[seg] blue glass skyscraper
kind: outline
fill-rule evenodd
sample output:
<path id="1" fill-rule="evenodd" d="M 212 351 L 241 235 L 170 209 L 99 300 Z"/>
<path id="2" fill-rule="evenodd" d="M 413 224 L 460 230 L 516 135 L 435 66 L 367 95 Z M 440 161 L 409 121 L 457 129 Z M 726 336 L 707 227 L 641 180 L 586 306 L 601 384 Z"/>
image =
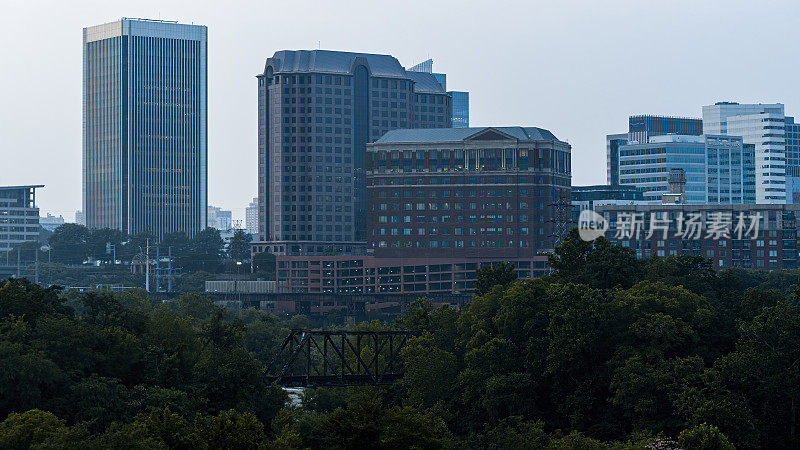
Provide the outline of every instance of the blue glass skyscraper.
<path id="1" fill-rule="evenodd" d="M 193 235 L 206 227 L 207 182 L 207 27 L 152 20 L 124 18 L 118 21 L 83 29 L 83 208 L 88 228 L 116 228 L 130 234 L 148 232 L 157 236 L 178 231 Z"/>

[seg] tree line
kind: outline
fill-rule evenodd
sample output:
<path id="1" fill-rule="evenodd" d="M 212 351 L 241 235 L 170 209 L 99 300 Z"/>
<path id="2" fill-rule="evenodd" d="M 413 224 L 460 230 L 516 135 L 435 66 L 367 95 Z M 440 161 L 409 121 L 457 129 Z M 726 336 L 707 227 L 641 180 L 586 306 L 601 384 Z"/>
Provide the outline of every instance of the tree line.
<path id="1" fill-rule="evenodd" d="M 600 239 L 587 244 L 573 231 L 550 258 L 555 273 L 533 280 L 517 280 L 510 265 L 479 270 L 474 299 L 461 310 L 421 299 L 407 306 L 396 321 L 355 324 L 355 329 L 407 329 L 415 332 L 400 354 L 405 378 L 391 386 L 305 389 L 298 404 L 290 401 L 283 389 L 265 384 L 263 372 L 289 329 L 310 327 L 305 316 L 277 317 L 253 309 L 236 314 L 217 308 L 201 295 L 186 295 L 167 303 L 154 302 L 141 291 L 111 295 L 63 293 L 18 280 L 0 282 L 0 414 L 0 447 L 165 448 L 543 448 L 666 449 L 796 448 L 800 383 L 800 313 L 796 272 L 714 271 L 709 261 L 695 255 L 638 260 L 633 252 Z M 365 361 L 374 349 L 363 348 Z"/>
<path id="2" fill-rule="evenodd" d="M 219 230 L 212 228 L 205 229 L 191 238 L 182 232 L 168 233 L 159 239 L 148 233 L 127 235 L 116 229 L 92 229 L 76 224 L 63 224 L 41 241 L 32 241 L 18 244 L 10 251 L 0 254 L 0 264 L 16 265 L 19 256 L 23 267 L 27 267 L 38 259 L 43 275 L 42 279 L 70 285 L 97 281 L 89 284 L 131 283 L 134 277 L 123 274 L 130 271 L 129 266 L 134 259 L 143 263 L 149 245 L 151 258 L 172 256 L 173 268 L 183 274 L 199 274 L 203 280 L 211 274 L 237 273 L 236 262 L 247 264 L 241 273 L 250 273 L 250 248 L 251 236 L 242 230 L 236 230 L 227 243 L 221 238 Z M 71 271 L 71 267 L 82 265 L 90 260 L 99 262 L 104 266 L 113 266 L 115 261 L 123 266 L 123 270 L 109 272 L 106 276 L 93 276 L 82 271 Z M 275 266 L 274 256 L 262 252 L 252 261 L 253 271 L 263 278 L 274 278 Z M 189 289 L 197 285 L 190 278 L 186 284 Z"/>

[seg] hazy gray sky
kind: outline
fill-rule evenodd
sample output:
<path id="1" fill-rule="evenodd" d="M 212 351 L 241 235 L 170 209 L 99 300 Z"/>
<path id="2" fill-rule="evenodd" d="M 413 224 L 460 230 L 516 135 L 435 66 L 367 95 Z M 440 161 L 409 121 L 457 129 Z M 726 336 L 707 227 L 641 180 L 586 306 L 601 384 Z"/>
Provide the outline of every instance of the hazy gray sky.
<path id="1" fill-rule="evenodd" d="M 0 185 L 45 184 L 37 199 L 43 213 L 63 214 L 69 221 L 81 206 L 81 28 L 126 17 L 161 18 L 209 26 L 209 203 L 234 211 L 234 219 L 242 219 L 246 205 L 257 193 L 256 74 L 263 70 L 265 59 L 280 49 L 326 49 L 393 54 L 406 68 L 427 57 L 435 58 L 434 70 L 448 74 L 448 89 L 470 91 L 472 125 L 517 125 L 545 127 L 573 147 L 573 184 L 605 183 L 605 134 L 626 131 L 628 115 L 645 113 L 700 117 L 702 105 L 722 100 L 785 103 L 788 115 L 800 112 L 798 43 L 800 39 L 800 2 L 791 0 L 661 1 L 562 0 L 534 1 L 423 1 L 385 2 L 377 0 L 337 1 L 60 1 L 2 0 L 0 11 Z"/>

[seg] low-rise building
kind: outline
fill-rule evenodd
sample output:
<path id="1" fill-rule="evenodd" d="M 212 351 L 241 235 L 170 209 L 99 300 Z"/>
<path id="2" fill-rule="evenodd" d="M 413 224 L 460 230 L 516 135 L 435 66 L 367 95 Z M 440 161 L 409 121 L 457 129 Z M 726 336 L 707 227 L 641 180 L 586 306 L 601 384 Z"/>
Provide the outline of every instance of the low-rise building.
<path id="1" fill-rule="evenodd" d="M 45 185 L 26 185 L 22 186 L 0 186 L 0 252 L 5 252 L 9 250 L 16 244 L 28 241 L 35 241 L 39 239 L 39 209 L 36 203 L 35 192 L 37 188 L 41 188 Z"/>
<path id="2" fill-rule="evenodd" d="M 798 268 L 797 240 L 800 235 L 797 219 L 800 215 L 800 205 L 795 204 L 751 205 L 696 205 L 686 204 L 640 205 L 611 205 L 597 207 L 596 212 L 604 217 L 608 228 L 605 234 L 612 242 L 634 249 L 638 257 L 694 255 L 710 259 L 716 269 L 735 267 L 772 270 Z"/>
<path id="3" fill-rule="evenodd" d="M 571 191 L 572 219 L 572 225 L 577 224 L 580 213 L 585 210 L 594 210 L 597 206 L 626 204 L 634 204 L 643 202 L 643 197 L 642 192 L 632 186 L 614 185 L 590 185 L 588 186 L 572 186 Z"/>

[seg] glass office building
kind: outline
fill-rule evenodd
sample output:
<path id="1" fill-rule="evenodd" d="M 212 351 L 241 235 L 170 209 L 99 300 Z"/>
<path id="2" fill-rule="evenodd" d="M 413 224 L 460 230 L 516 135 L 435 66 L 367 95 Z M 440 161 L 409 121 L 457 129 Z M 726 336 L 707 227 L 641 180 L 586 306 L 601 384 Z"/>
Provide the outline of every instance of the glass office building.
<path id="1" fill-rule="evenodd" d="M 624 185 L 633 185 L 643 193 L 643 200 L 648 203 L 661 204 L 663 194 L 670 193 L 668 174 L 671 169 L 683 169 L 686 174 L 686 202 L 692 204 L 739 204 L 747 202 L 745 183 L 745 174 L 752 171 L 752 161 L 747 158 L 741 138 L 737 136 L 706 135 L 702 136 L 668 135 L 652 137 L 647 144 L 627 144 L 619 147 L 620 183 Z"/>
<path id="2" fill-rule="evenodd" d="M 800 124 L 794 122 L 794 117 L 786 116 L 784 128 L 786 151 L 787 203 L 800 203 Z"/>
<path id="3" fill-rule="evenodd" d="M 760 204 L 780 204 L 793 201 L 790 194 L 792 190 L 786 183 L 791 182 L 787 162 L 787 149 L 784 131 L 786 123 L 783 104 L 741 104 L 733 102 L 719 102 L 712 105 L 703 106 L 703 126 L 706 133 L 735 136 L 741 136 L 744 143 L 755 145 L 755 174 L 756 202 Z"/>
<path id="4" fill-rule="evenodd" d="M 689 135 L 698 136 L 703 134 L 703 124 L 702 119 L 653 115 L 637 115 L 629 117 L 629 128 L 627 133 L 611 134 L 606 136 L 607 168 L 607 182 L 611 185 L 620 185 L 619 169 L 619 147 L 628 144 L 647 144 L 651 137 L 667 135 Z"/>
<path id="5" fill-rule="evenodd" d="M 160 236 L 165 233 L 180 231 L 192 236 L 206 227 L 207 183 L 207 30 L 206 26 L 179 24 L 174 22 L 124 18 L 115 22 L 83 28 L 83 208 L 87 227 L 119 229 L 129 234 L 145 232 Z"/>

